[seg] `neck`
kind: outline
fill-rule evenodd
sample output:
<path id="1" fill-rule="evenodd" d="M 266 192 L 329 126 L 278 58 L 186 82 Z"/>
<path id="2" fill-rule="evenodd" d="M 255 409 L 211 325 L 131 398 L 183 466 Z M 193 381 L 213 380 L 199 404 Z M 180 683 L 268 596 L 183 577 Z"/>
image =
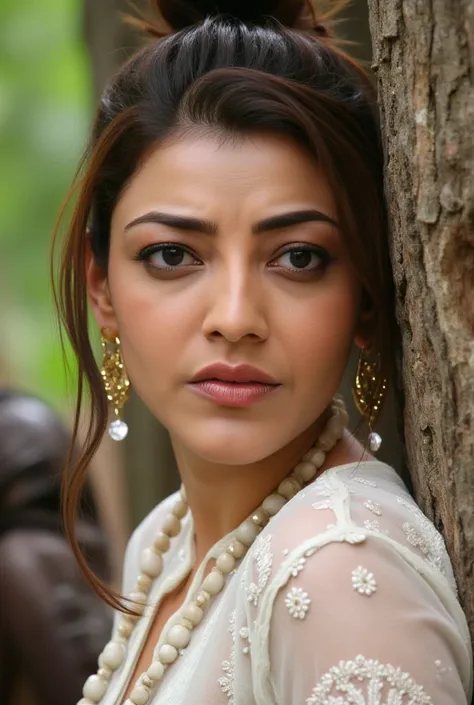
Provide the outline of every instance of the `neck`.
<path id="1" fill-rule="evenodd" d="M 329 408 L 315 423 L 289 444 L 270 456 L 251 464 L 236 466 L 211 463 L 195 455 L 173 438 L 173 446 L 182 481 L 185 486 L 188 504 L 193 517 L 196 545 L 197 563 L 199 564 L 212 546 L 224 536 L 235 529 L 249 516 L 292 470 L 315 442 L 328 418 Z"/>

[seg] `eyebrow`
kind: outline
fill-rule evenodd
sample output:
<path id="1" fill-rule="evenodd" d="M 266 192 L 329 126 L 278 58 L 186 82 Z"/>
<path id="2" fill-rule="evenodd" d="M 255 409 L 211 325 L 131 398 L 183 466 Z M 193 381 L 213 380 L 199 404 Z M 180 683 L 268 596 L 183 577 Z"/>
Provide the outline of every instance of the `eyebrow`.
<path id="1" fill-rule="evenodd" d="M 152 211 L 136 218 L 126 225 L 125 232 L 137 225 L 145 223 L 152 223 L 159 224 L 181 230 L 199 232 L 210 235 L 217 235 L 217 225 L 212 222 L 195 218 L 154 211 Z"/>
<path id="2" fill-rule="evenodd" d="M 216 235 L 218 231 L 217 224 L 207 220 L 155 211 L 151 211 L 134 219 L 125 226 L 125 232 L 140 224 L 147 223 L 160 224 L 180 230 L 198 232 L 210 235 Z M 335 227 L 339 227 L 336 221 L 326 214 L 315 209 L 305 209 L 276 215 L 260 221 L 253 225 L 252 230 L 253 234 L 257 234 L 282 229 L 309 222 L 325 222 Z"/>
<path id="3" fill-rule="evenodd" d="M 254 234 L 258 234 L 274 230 L 287 228 L 292 226 L 309 222 L 326 222 L 338 228 L 338 225 L 336 221 L 326 214 L 314 209 L 301 210 L 285 213 L 267 218 L 255 224 L 252 230 Z"/>

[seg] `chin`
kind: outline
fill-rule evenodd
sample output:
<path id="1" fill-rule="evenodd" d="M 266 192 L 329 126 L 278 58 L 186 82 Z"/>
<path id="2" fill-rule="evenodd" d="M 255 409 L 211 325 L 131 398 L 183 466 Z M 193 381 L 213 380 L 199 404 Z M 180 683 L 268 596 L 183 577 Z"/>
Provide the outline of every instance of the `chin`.
<path id="1" fill-rule="evenodd" d="M 224 423 L 201 423 L 188 424 L 189 431 L 184 433 L 180 432 L 175 434 L 170 428 L 170 433 L 175 440 L 201 459 L 213 464 L 238 466 L 256 463 L 274 454 L 285 444 L 281 442 L 281 434 L 275 433 L 275 427 L 265 428 L 259 423 L 232 423 L 228 421 Z"/>

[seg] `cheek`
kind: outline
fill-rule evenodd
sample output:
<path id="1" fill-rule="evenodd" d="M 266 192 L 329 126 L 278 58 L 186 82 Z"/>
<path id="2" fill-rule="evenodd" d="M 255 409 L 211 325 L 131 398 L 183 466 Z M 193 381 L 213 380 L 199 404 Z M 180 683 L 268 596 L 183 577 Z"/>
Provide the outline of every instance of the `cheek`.
<path id="1" fill-rule="evenodd" d="M 281 331 L 291 351 L 292 359 L 291 363 L 296 378 L 308 382 L 312 379 L 319 385 L 327 378 L 333 384 L 335 379 L 337 386 L 344 372 L 350 354 L 357 325 L 358 311 L 358 286 L 350 280 L 315 291 L 313 297 L 300 301 L 290 309 L 286 309 L 281 320 Z"/>
<path id="2" fill-rule="evenodd" d="M 124 357 L 130 377 L 135 386 L 142 386 L 143 379 L 156 383 L 169 377 L 169 373 L 175 369 L 177 360 L 177 351 L 183 351 L 190 342 L 192 332 L 183 318 L 164 302 L 159 302 L 129 298 L 119 310 L 117 318 L 121 333 L 121 340 L 123 345 Z"/>
<path id="3" fill-rule="evenodd" d="M 144 274 L 140 266 L 135 263 L 115 260 L 111 257 L 109 282 L 112 301 L 122 344 L 125 363 L 132 383 L 140 395 L 143 380 L 159 384 L 160 379 L 166 379 L 166 373 L 176 362 L 176 351 L 185 348 L 191 336 L 189 306 L 183 305 L 182 297 L 169 294 L 169 287 L 160 287 L 160 282 Z"/>

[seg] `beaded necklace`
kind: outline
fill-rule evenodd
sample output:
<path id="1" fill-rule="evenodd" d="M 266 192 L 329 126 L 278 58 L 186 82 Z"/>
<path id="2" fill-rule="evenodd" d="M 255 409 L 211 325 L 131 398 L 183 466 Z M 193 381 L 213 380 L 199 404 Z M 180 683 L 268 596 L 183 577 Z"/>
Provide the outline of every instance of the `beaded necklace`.
<path id="1" fill-rule="evenodd" d="M 342 400 L 334 399 L 331 406 L 331 415 L 318 439 L 296 467 L 245 521 L 237 529 L 226 550 L 217 557 L 215 566 L 204 579 L 194 599 L 176 613 L 180 620 L 167 631 L 166 638 L 147 670 L 137 680 L 125 705 L 148 705 L 166 671 L 178 658 L 181 650 L 188 646 L 194 629 L 200 624 L 211 601 L 223 590 L 228 575 L 245 555 L 261 531 L 275 514 L 307 484 L 314 480 L 328 453 L 342 437 L 348 421 L 348 415 Z M 169 550 L 170 540 L 180 533 L 182 519 L 187 515 L 188 507 L 185 491 L 182 485 L 178 498 L 150 547 L 143 550 L 140 559 L 140 572 L 134 588 L 126 599 L 134 604 L 137 616 L 123 615 L 113 639 L 107 644 L 99 657 L 99 671 L 87 679 L 83 689 L 83 697 L 76 705 L 97 705 L 105 695 L 114 671 L 120 667 L 125 659 L 127 643 L 148 602 L 148 596 L 154 583 L 163 571 L 163 555 Z"/>

